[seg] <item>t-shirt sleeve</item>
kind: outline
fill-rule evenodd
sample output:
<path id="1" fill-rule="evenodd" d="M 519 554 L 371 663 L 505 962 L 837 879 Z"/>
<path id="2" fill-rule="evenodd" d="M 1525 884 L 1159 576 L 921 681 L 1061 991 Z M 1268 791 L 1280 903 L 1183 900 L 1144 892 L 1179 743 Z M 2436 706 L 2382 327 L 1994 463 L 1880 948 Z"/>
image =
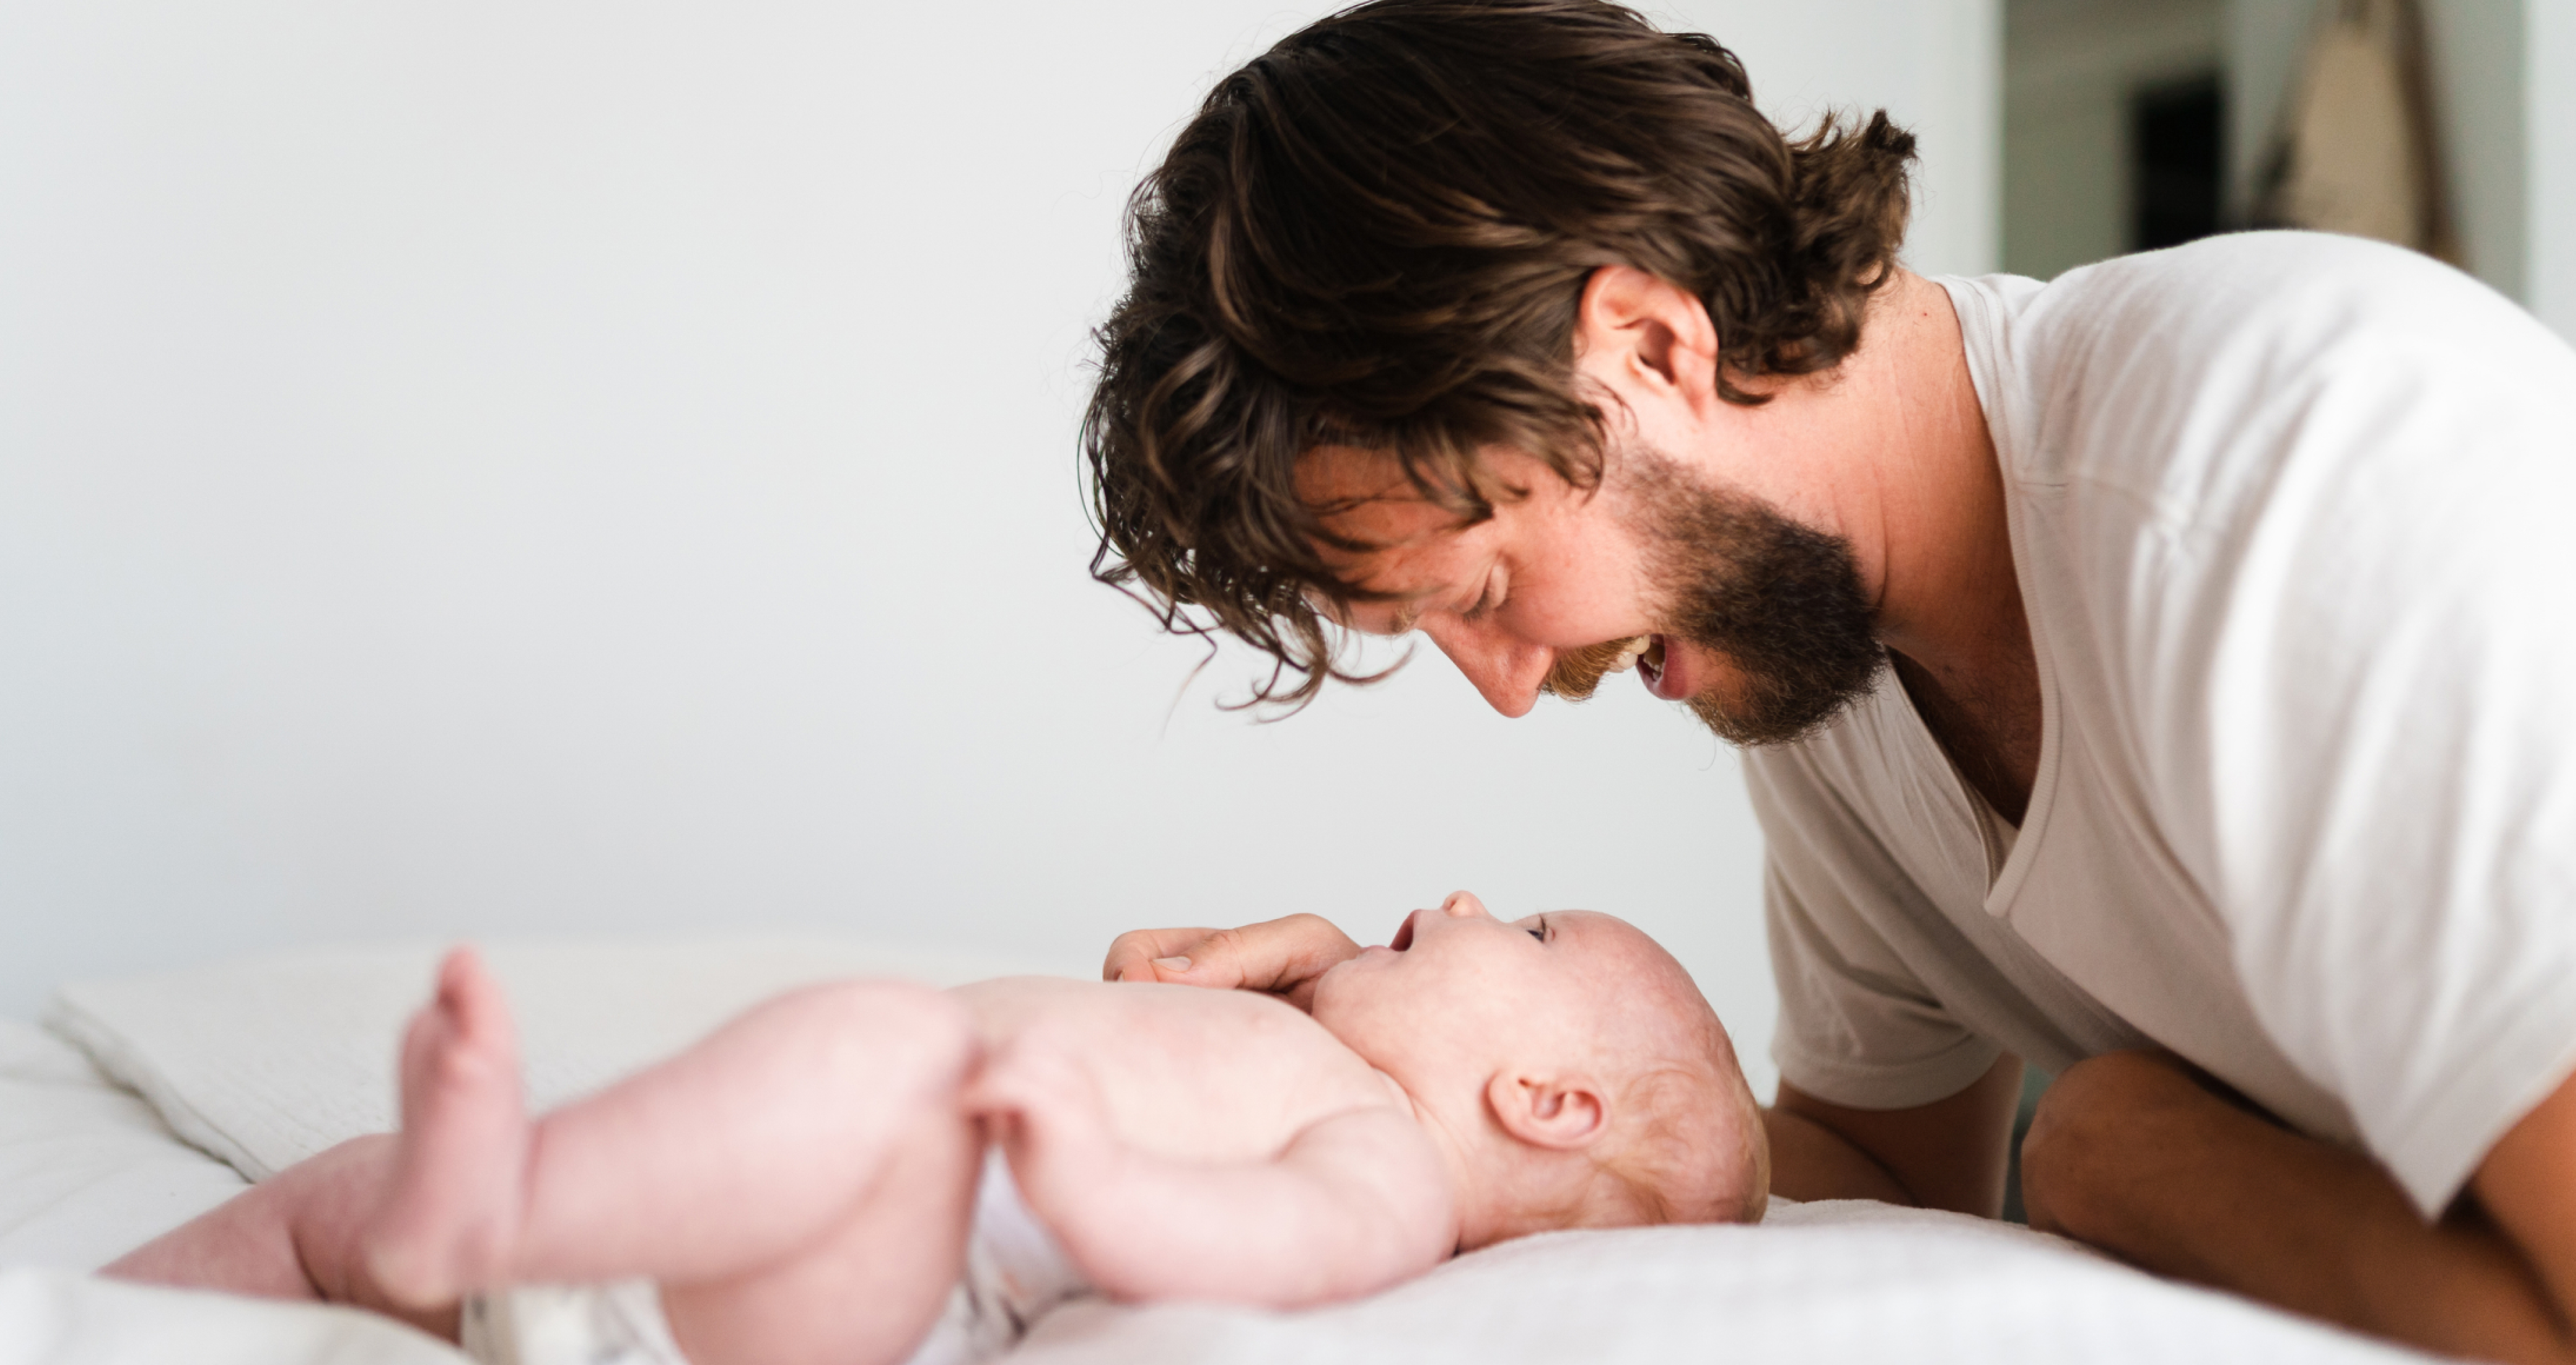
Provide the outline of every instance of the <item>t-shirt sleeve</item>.
<path id="1" fill-rule="evenodd" d="M 1766 836 L 1765 901 L 1767 938 L 1781 1005 L 1772 1051 L 1784 1081 L 1819 1099 L 1855 1108 L 1881 1110 L 1919 1106 L 1959 1093 L 1991 1068 L 2002 1050 L 1949 1012 L 1920 969 L 1928 959 L 1957 956 L 1919 938 L 1937 937 L 1946 924 L 1895 861 L 1839 801 L 1804 755 L 1786 749 L 1749 752 L 1745 764 L 1749 788 Z"/>
<path id="2" fill-rule="evenodd" d="M 2345 1102 L 2364 1140 L 2429 1216 L 2451 1200 L 2497 1139 L 2576 1065 L 2576 534 L 2576 354 L 2511 307 L 2398 261 L 2364 294 L 2304 296 L 2317 314 L 2288 324 L 2270 349 L 2228 357 L 2262 373 L 2227 438 L 2263 447 L 2212 466 L 2267 470 L 2265 483 L 2224 519 L 2171 514 L 2144 582 L 2195 585 L 2139 614 L 2133 668 L 2145 709 L 2136 735 L 2230 931 L 2238 974 L 2258 1018 L 2293 1064 Z M 2472 334 L 2485 345 L 2465 364 L 2456 348 Z"/>

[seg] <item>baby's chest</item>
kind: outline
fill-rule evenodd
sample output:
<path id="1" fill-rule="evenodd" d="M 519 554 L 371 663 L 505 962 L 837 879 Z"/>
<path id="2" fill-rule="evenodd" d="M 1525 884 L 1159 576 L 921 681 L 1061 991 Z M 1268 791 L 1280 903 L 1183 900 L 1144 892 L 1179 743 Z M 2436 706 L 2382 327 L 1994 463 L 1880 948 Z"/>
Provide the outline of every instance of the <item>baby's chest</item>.
<path id="1" fill-rule="evenodd" d="M 1082 1063 L 1098 1087 L 1110 1123 L 1124 1141 L 1140 1150 L 1207 1160 L 1257 1159 L 1274 1155 L 1309 1125 L 1336 1112 L 1393 1102 L 1392 1090 L 1378 1074 L 1319 1027 L 1290 1010 L 1286 1019 L 1262 1017 L 1260 1012 L 1219 1010 L 1198 1018 L 1108 1018 L 1083 1042 Z"/>

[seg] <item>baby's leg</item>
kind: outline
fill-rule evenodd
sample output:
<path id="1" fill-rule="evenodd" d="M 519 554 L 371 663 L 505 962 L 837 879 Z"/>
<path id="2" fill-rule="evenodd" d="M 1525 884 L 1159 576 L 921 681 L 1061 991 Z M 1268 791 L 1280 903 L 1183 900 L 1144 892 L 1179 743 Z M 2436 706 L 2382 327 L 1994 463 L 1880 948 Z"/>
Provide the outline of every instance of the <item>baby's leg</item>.
<path id="1" fill-rule="evenodd" d="M 452 1302 L 464 1291 L 496 1282 L 519 1237 L 531 1151 L 514 1026 L 497 985 L 470 949 L 458 949 L 441 964 L 434 1000 L 411 1019 L 399 1053 L 400 1129 L 387 1189 L 366 1229 L 363 1248 L 366 1276 L 401 1301 L 424 1304 Z"/>
<path id="2" fill-rule="evenodd" d="M 423 1310 L 398 1306 L 372 1287 L 358 1252 L 364 1222 L 382 1200 L 391 1172 L 396 1139 L 382 1134 L 354 1139 L 287 1170 L 103 1268 L 102 1275 L 141 1282 L 210 1288 L 265 1297 L 343 1301 L 397 1316 L 437 1335 L 455 1337 L 454 1304 Z"/>
<path id="3" fill-rule="evenodd" d="M 977 1047 L 964 1011 L 941 993 L 906 985 L 859 983 L 810 988 L 755 1008 L 686 1053 L 528 1126 L 520 1116 L 515 1047 L 497 988 L 470 953 L 457 953 L 443 970 L 439 998 L 416 1025 L 404 1057 L 405 1123 L 389 1196 L 371 1232 L 368 1262 L 381 1286 L 408 1303 L 439 1303 L 469 1289 L 513 1283 L 578 1283 L 647 1275 L 664 1286 L 678 1331 L 708 1365 L 734 1358 L 788 1359 L 793 1348 L 755 1333 L 848 1314 L 854 1302 L 928 1300 L 893 1318 L 928 1322 L 956 1269 L 954 1253 L 930 1254 L 961 1237 L 977 1142 L 955 1099 Z M 838 1279 L 833 1265 L 868 1273 L 872 1258 L 894 1279 L 879 1285 Z M 911 1268 L 932 1287 L 910 1291 L 896 1268 Z M 869 1253 L 870 1238 L 888 1238 L 897 1253 Z M 919 1227 L 935 1215 L 959 1228 Z"/>
<path id="4" fill-rule="evenodd" d="M 928 1116 L 899 1140 L 879 1179 L 846 1221 L 817 1242 L 758 1270 L 719 1280 L 663 1284 L 663 1302 L 674 1336 L 694 1365 L 831 1362 L 835 1365 L 880 1365 L 909 1357 L 941 1312 L 960 1276 L 984 1144 L 972 1121 L 952 1115 Z"/>

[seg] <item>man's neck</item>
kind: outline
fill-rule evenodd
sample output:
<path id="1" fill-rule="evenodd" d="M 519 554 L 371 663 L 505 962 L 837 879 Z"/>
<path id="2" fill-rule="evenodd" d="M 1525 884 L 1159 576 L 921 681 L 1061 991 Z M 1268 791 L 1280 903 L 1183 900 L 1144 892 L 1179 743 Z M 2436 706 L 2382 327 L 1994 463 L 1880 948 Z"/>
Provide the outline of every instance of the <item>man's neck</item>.
<path id="1" fill-rule="evenodd" d="M 1854 381 L 1835 396 L 1854 400 L 1848 419 L 1859 425 L 1853 449 L 1871 462 L 1868 523 L 1874 531 L 1878 635 L 1895 656 L 1898 674 L 1930 728 L 1972 785 L 2006 818 L 2018 823 L 2026 809 L 2038 764 L 2040 697 L 2035 656 L 2014 566 L 2001 470 L 1969 370 L 1957 315 L 1945 288 L 1916 276 L 1903 273 L 1874 304 Z"/>

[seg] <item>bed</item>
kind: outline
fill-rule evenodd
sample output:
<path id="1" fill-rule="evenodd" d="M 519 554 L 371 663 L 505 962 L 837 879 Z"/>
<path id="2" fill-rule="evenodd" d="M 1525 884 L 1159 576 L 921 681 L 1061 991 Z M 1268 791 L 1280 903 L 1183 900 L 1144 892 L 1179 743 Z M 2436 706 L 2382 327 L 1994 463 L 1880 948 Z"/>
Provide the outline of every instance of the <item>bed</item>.
<path id="1" fill-rule="evenodd" d="M 2165 1283 L 2025 1228 L 1862 1202 L 1780 1203 L 1763 1226 L 1559 1233 L 1488 1248 L 1372 1299 L 1294 1314 L 1197 1304 L 1130 1306 L 1082 1300 L 1051 1313 L 1009 1358 L 1010 1365 L 1225 1365 L 1296 1362 L 1423 1363 L 1979 1361 L 2399 1362 L 2424 1358 L 2213 1293 Z M 87 1272 L 309 1153 L 391 1122 L 393 1039 L 428 982 L 435 948 L 413 945 L 293 953 L 63 987 L 42 1023 L 0 1019 L 0 1365 L 460 1365 L 453 1348 L 362 1312 L 103 1282 Z M 500 943 L 486 950 L 519 1010 L 533 1100 L 552 1104 L 681 1045 L 747 1002 L 796 982 L 850 973 L 953 982 L 994 974 L 1010 964 L 900 952 L 829 938 Z"/>

